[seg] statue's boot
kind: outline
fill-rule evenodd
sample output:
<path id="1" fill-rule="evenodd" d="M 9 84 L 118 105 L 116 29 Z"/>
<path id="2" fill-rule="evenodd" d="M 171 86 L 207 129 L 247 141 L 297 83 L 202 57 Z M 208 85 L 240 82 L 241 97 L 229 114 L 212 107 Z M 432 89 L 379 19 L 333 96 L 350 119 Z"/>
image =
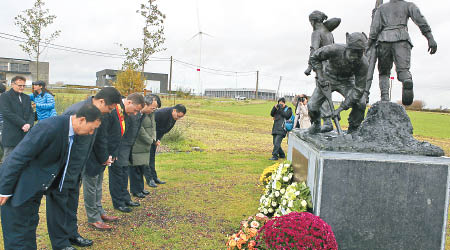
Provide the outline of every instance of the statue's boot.
<path id="1" fill-rule="evenodd" d="M 311 126 L 312 127 L 308 128 L 308 133 L 312 134 L 316 134 L 321 132 L 320 111 L 311 111 L 310 109 L 309 114 L 311 122 Z"/>
<path id="2" fill-rule="evenodd" d="M 389 80 L 389 76 L 386 76 L 382 75 L 384 76 L 379 76 L 379 81 L 381 97 L 381 101 L 390 101 L 389 94 L 390 85 Z"/>
<path id="3" fill-rule="evenodd" d="M 413 85 L 413 81 L 410 79 L 403 81 L 402 96 L 402 104 L 407 106 L 412 104 L 414 99 Z"/>
<path id="4" fill-rule="evenodd" d="M 320 120 L 312 123 L 310 128 L 308 128 L 308 133 L 311 134 L 316 134 L 321 132 L 321 127 Z"/>
<path id="5" fill-rule="evenodd" d="M 323 118 L 323 124 L 321 128 L 321 133 L 324 133 L 328 132 L 333 131 L 333 124 L 330 117 L 325 117 L 327 118 Z"/>

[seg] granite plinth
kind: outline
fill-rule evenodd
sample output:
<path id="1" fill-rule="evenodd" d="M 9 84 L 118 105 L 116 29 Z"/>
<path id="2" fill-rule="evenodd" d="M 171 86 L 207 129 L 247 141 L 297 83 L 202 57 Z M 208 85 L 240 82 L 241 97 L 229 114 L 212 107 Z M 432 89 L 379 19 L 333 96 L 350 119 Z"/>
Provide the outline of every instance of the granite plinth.
<path id="1" fill-rule="evenodd" d="M 380 101 L 374 104 L 368 111 L 366 117 L 357 131 L 352 134 L 343 135 L 339 135 L 334 131 L 328 133 L 310 134 L 304 130 L 294 130 L 297 136 L 310 143 L 321 150 L 328 151 L 356 152 L 373 153 L 401 154 L 431 156 L 443 156 L 444 152 L 441 148 L 424 141 L 419 141 L 413 137 L 413 128 L 410 120 L 404 107 L 396 103 Z"/>
<path id="2" fill-rule="evenodd" d="M 372 250 L 376 249 L 397 250 L 421 249 L 426 250 L 444 250 L 448 207 L 450 159 L 445 157 L 433 157 L 395 154 L 391 154 L 323 151 L 292 133 L 289 138 L 288 160 L 292 160 L 295 181 L 306 180 L 311 191 L 314 208 L 314 214 L 318 215 L 332 227 L 340 250 Z"/>

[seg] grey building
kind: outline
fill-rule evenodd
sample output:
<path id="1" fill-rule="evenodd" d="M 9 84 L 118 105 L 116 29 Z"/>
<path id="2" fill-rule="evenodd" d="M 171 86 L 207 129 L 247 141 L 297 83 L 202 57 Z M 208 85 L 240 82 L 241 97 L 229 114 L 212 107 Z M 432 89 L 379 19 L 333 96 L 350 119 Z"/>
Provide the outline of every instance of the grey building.
<path id="1" fill-rule="evenodd" d="M 240 98 L 244 97 L 248 99 L 258 99 L 271 100 L 275 99 L 276 92 L 275 90 L 259 89 L 258 92 L 258 98 L 254 98 L 256 97 L 256 89 L 246 88 L 226 88 L 222 89 L 205 89 L 205 96 L 209 97 L 224 98 Z"/>
<path id="2" fill-rule="evenodd" d="M 168 74 L 154 73 L 144 72 L 145 81 L 145 85 L 147 90 L 151 90 L 158 93 L 168 93 Z M 114 81 L 115 83 L 118 70 L 106 69 L 96 73 L 97 80 L 96 81 L 96 86 L 99 87 L 112 86 Z M 159 87 L 154 85 L 153 82 L 159 82 Z"/>
<path id="3" fill-rule="evenodd" d="M 38 64 L 34 61 L 24 59 L 6 58 L 0 57 L 0 82 L 10 85 L 11 79 L 18 75 L 25 77 L 27 80 L 26 84 L 31 86 L 31 82 L 39 80 L 49 83 L 49 62 L 39 62 L 39 79 L 37 76 L 37 68 Z"/>

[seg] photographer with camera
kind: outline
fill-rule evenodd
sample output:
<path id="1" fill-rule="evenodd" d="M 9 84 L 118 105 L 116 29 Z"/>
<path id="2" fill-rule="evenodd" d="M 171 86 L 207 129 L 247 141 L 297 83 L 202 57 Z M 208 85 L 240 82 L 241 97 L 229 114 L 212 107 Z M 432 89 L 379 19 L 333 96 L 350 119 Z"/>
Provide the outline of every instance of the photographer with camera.
<path id="1" fill-rule="evenodd" d="M 280 98 L 277 104 L 273 107 L 271 111 L 271 115 L 273 118 L 274 122 L 272 130 L 273 142 L 274 147 L 273 148 L 272 157 L 268 160 L 278 160 L 278 158 L 285 158 L 285 154 L 281 147 L 281 144 L 283 139 L 287 133 L 285 129 L 285 120 L 290 118 L 292 115 L 292 109 L 286 105 L 285 98 Z"/>
<path id="2" fill-rule="evenodd" d="M 294 128 L 306 129 L 310 127 L 311 125 L 310 118 L 308 112 L 307 104 L 308 100 L 307 96 L 304 94 L 302 94 L 297 97 L 296 102 L 296 112 L 294 124 Z"/>

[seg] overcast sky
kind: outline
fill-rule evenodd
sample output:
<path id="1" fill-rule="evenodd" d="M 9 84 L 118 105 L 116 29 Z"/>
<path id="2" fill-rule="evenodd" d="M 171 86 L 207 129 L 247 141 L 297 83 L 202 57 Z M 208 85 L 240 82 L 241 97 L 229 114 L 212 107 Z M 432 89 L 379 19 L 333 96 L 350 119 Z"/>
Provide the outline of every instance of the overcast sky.
<path id="1" fill-rule="evenodd" d="M 259 0 L 159 0 L 156 2 L 167 17 L 165 21 L 166 50 L 155 55 L 157 57 L 170 57 L 197 65 L 199 61 L 199 38 L 190 39 L 199 31 L 197 20 L 197 5 L 199 10 L 201 30 L 212 36 L 203 36 L 201 65 L 205 67 L 235 72 L 251 72 L 260 71 L 260 88 L 276 90 L 279 82 L 279 77 L 283 76 L 280 89 L 282 93 L 302 93 L 311 94 L 315 86 L 313 77 L 306 77 L 303 72 L 307 66 L 309 51 L 311 27 L 308 21 L 308 14 L 315 10 L 321 10 L 329 16 L 342 18 L 342 24 L 333 32 L 337 43 L 345 43 L 345 32 L 369 32 L 371 12 L 376 0 L 317 0 L 311 1 L 289 0 L 275 1 Z M 54 43 L 60 45 L 111 53 L 122 53 L 119 43 L 129 47 L 140 47 L 142 18 L 135 12 L 143 0 L 82 0 L 74 1 L 46 0 L 46 6 L 57 18 L 49 30 L 61 29 L 61 35 Z M 429 22 L 438 45 L 438 53 L 432 56 L 427 53 L 427 42 L 413 22 L 408 23 L 414 47 L 412 53 L 412 72 L 415 85 L 415 93 L 416 99 L 424 100 L 428 107 L 450 107 L 450 83 L 448 73 L 450 69 L 450 35 L 448 29 L 450 22 L 447 16 L 450 11 L 450 3 L 446 0 L 416 0 L 415 2 Z M 50 62 L 50 83 L 61 81 L 65 83 L 95 85 L 95 72 L 108 68 L 119 69 L 122 63 L 121 59 L 99 57 L 49 49 L 43 55 L 41 60 Z M 205 70 L 201 70 L 201 86 L 196 69 L 175 62 L 173 73 L 173 86 L 193 89 L 197 92 L 201 88 L 255 88 L 256 73 L 219 73 L 224 75 L 213 74 Z M 32 7 L 34 0 L 0 0 L 0 32 L 22 36 L 14 24 L 14 17 L 24 9 Z M 0 57 L 29 58 L 19 47 L 17 42 L 0 39 Z M 151 61 L 146 66 L 146 71 L 161 73 L 169 73 L 169 63 L 165 61 Z M 371 89 L 371 103 L 380 99 L 377 77 Z M 401 100 L 401 83 L 394 81 L 393 100 Z"/>

